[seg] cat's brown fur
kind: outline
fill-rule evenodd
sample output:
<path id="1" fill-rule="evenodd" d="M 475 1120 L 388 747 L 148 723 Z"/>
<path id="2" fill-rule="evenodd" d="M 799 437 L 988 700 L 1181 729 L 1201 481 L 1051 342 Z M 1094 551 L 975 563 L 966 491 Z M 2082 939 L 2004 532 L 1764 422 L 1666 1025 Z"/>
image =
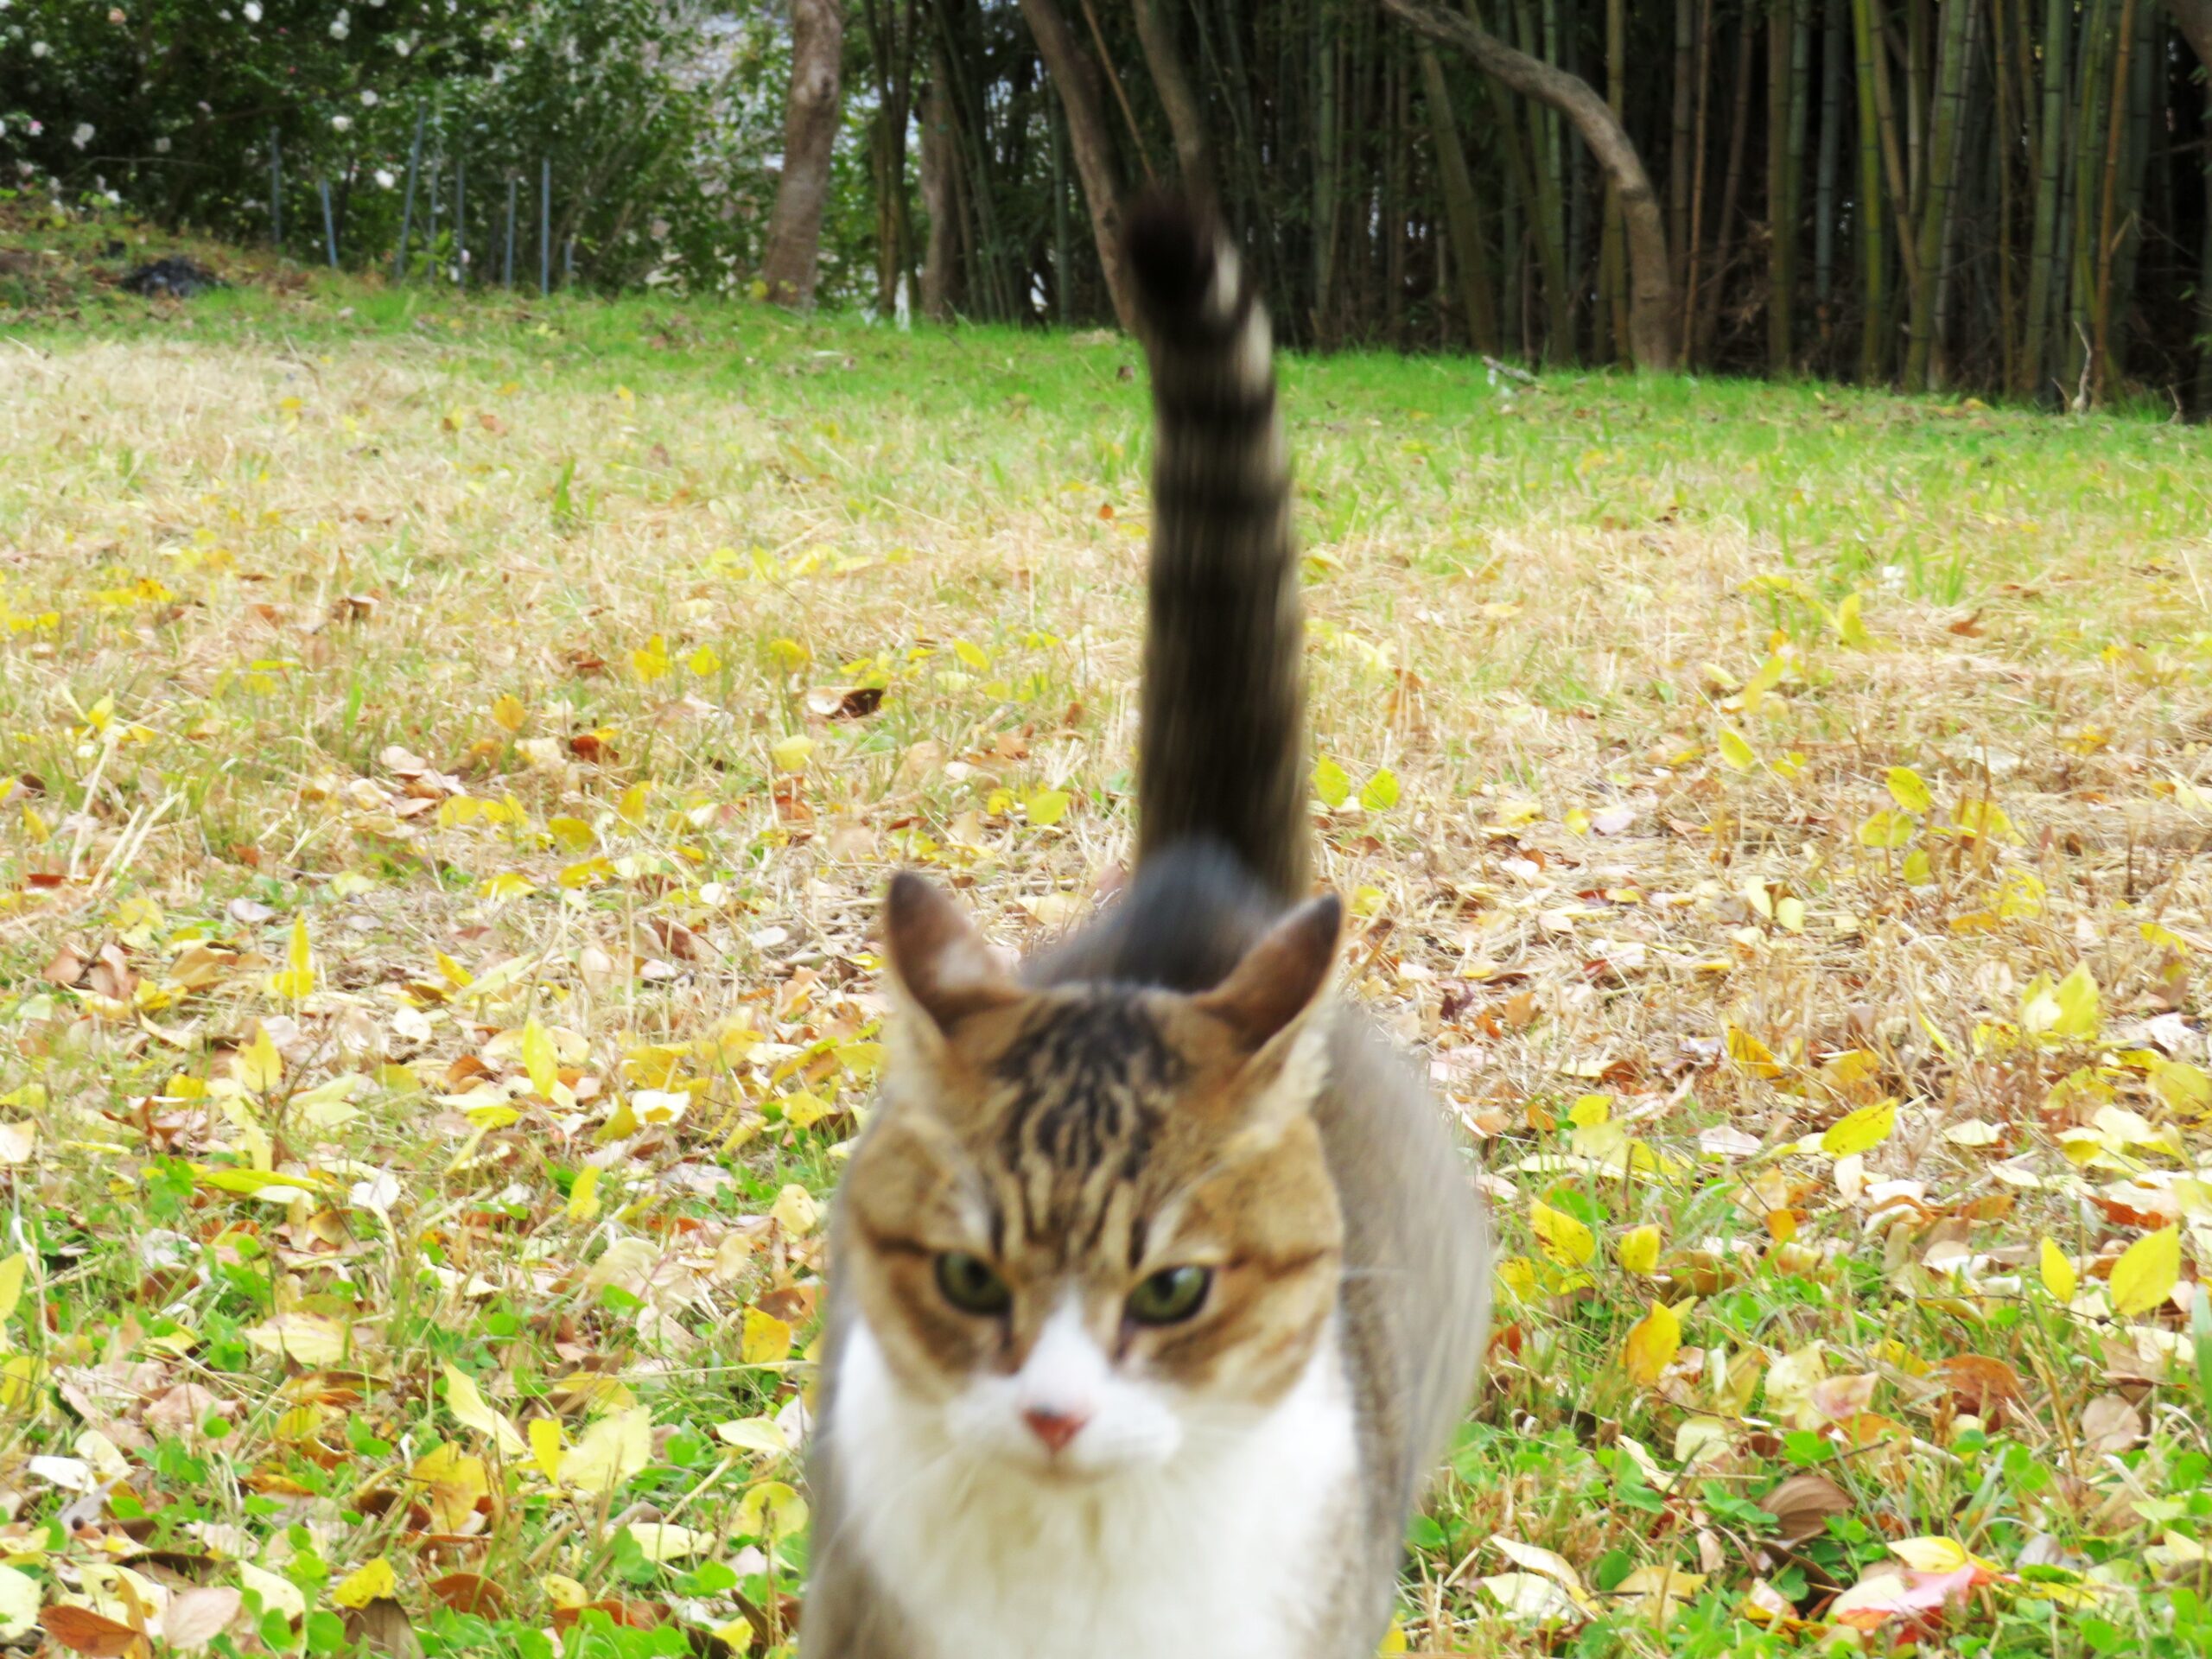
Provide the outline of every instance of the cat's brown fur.
<path id="1" fill-rule="evenodd" d="M 1043 1656 L 1229 1654 L 1281 1659 L 1366 1659 L 1387 1620 L 1405 1520 L 1463 1407 L 1481 1352 L 1489 1283 L 1484 1224 L 1466 1163 L 1414 1071 L 1325 990 L 1341 916 L 1333 897 L 1301 903 L 1306 861 L 1295 563 L 1264 318 L 1213 226 L 1185 209 L 1156 204 L 1130 215 L 1129 257 L 1144 289 L 1160 433 L 1138 874 L 1128 894 L 1070 943 L 1009 975 L 948 898 L 917 876 L 894 881 L 885 936 L 900 1005 L 880 1106 L 853 1157 L 838 1200 L 824 1392 L 812 1460 L 817 1522 L 804 1635 L 808 1659 Z M 1255 1495 L 1252 1528 L 1304 1504 L 1295 1567 L 1238 1554 L 1238 1524 L 1198 1531 L 1154 1569 L 1160 1594 L 1192 1603 L 1185 1622 L 1111 1587 L 1117 1567 L 1145 1549 L 1117 1491 L 1175 1493 L 1178 1476 L 1288 1414 L 1300 1423 L 1346 1423 L 1342 1468 L 1284 1504 Z M 1027 1410 L 1049 1452 L 1014 1436 L 995 1460 L 996 1409 L 1065 1350 L 1094 1357 L 1081 1415 Z M 1146 1287 L 1193 1268 L 1209 1276 L 1196 1310 L 1160 1324 L 1139 1316 Z M 1024 1554 L 1036 1539 L 1076 1539 L 1090 1560 Z M 945 1280 L 949 1262 L 982 1275 L 989 1308 Z M 1120 1424 L 1135 1452 L 1083 1448 Z M 946 1512 L 941 1491 L 957 1468 L 969 1496 Z M 1065 1592 L 1032 1582 L 1065 1571 Z"/>

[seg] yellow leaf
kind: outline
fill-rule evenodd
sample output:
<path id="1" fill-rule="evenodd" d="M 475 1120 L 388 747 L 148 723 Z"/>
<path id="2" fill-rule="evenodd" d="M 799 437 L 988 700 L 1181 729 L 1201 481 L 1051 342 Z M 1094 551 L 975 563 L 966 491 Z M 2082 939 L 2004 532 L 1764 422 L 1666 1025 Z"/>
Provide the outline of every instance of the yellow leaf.
<path id="1" fill-rule="evenodd" d="M 1731 1023 L 1726 1031 L 1726 1052 L 1730 1058 L 1755 1077 L 1769 1078 L 1781 1076 L 1783 1069 L 1770 1051 L 1758 1039 Z"/>
<path id="2" fill-rule="evenodd" d="M 1859 594 L 1854 593 L 1847 596 L 1837 607 L 1834 615 L 1834 623 L 1840 643 L 1849 648 L 1865 648 L 1869 643 L 1869 637 L 1861 616 L 1861 602 Z"/>
<path id="3" fill-rule="evenodd" d="M 527 709 L 519 699 L 512 694 L 502 694 L 492 705 L 491 713 L 495 723 L 511 734 L 518 732 L 526 722 L 528 716 Z"/>
<path id="4" fill-rule="evenodd" d="M 771 746 L 770 753 L 772 760 L 779 771 L 796 773 L 805 770 L 815 745 L 813 739 L 804 735 L 793 735 L 781 740 Z"/>
<path id="5" fill-rule="evenodd" d="M 321 1369 L 335 1365 L 344 1358 L 348 1346 L 346 1327 L 328 1316 L 297 1312 L 281 1313 L 240 1333 L 254 1345 L 268 1352 L 283 1355 L 308 1367 Z"/>
<path id="6" fill-rule="evenodd" d="M 248 1045 L 234 1052 L 232 1058 L 233 1071 L 239 1086 L 251 1093 L 266 1096 L 276 1091 L 283 1079 L 283 1062 L 266 1028 L 257 1024 L 254 1038 Z"/>
<path id="7" fill-rule="evenodd" d="M 773 1419 L 763 1416 L 723 1422 L 715 1426 L 715 1436 L 728 1445 L 743 1450 L 774 1456 L 785 1455 L 790 1449 L 788 1439 L 782 1428 Z"/>
<path id="8" fill-rule="evenodd" d="M 519 1455 L 528 1451 L 527 1444 L 511 1420 L 486 1402 L 474 1379 L 448 1362 L 444 1367 L 448 1407 L 457 1421 L 493 1439 L 505 1454 Z"/>
<path id="9" fill-rule="evenodd" d="M 793 1328 L 786 1322 L 755 1307 L 747 1307 L 743 1314 L 741 1361 L 747 1365 L 779 1364 L 789 1357 L 794 1338 Z"/>
<path id="10" fill-rule="evenodd" d="M 1028 822 L 1034 827 L 1050 827 L 1057 823 L 1065 817 L 1072 798 L 1067 791 L 1047 788 L 1031 791 L 1025 802 L 1025 810 Z"/>
<path id="11" fill-rule="evenodd" d="M 601 1171 L 594 1166 L 588 1166 L 578 1173 L 571 1186 L 566 1213 L 570 1221 L 588 1224 L 596 1218 L 601 1207 L 597 1191 Z"/>
<path id="12" fill-rule="evenodd" d="M 1370 811 L 1385 810 L 1395 805 L 1402 796 L 1399 782 L 1392 770 L 1385 768 L 1377 771 L 1361 789 L 1358 798 L 1361 805 Z"/>
<path id="13" fill-rule="evenodd" d="M 1925 816 L 1933 807 L 1932 794 L 1923 779 L 1910 767 L 1896 766 L 1889 768 L 1886 776 L 1887 786 L 1893 799 L 1904 811 Z"/>
<path id="14" fill-rule="evenodd" d="M 18 1252 L 0 1262 L 0 1325 L 11 1318 L 19 1302 L 29 1266 L 28 1257 L 23 1252 Z"/>
<path id="15" fill-rule="evenodd" d="M 603 1418 L 588 1428 L 561 1461 L 561 1482 L 575 1491 L 595 1496 L 607 1494 L 640 1471 L 652 1459 L 652 1417 L 647 1408 L 641 1407 Z"/>
<path id="16" fill-rule="evenodd" d="M 373 1601 L 395 1598 L 397 1587 L 395 1572 L 388 1560 L 379 1556 L 354 1571 L 339 1582 L 332 1590 L 332 1599 L 340 1608 L 360 1609 Z"/>
<path id="17" fill-rule="evenodd" d="M 1624 1357 L 1630 1377 L 1641 1387 L 1654 1388 L 1681 1348 L 1680 1320 L 1671 1308 L 1655 1301 L 1649 1314 L 1631 1329 L 1625 1342 Z"/>
<path id="18" fill-rule="evenodd" d="M 1756 763 L 1756 754 L 1751 746 L 1742 735 L 1732 728 L 1723 728 L 1718 741 L 1718 752 L 1724 764 L 1736 771 L 1747 770 Z"/>
<path id="19" fill-rule="evenodd" d="M 770 1213 L 785 1233 L 795 1237 L 804 1236 L 814 1231 L 820 1220 L 820 1206 L 804 1185 L 791 1182 L 782 1187 Z"/>
<path id="20" fill-rule="evenodd" d="M 526 1021 L 521 1040 L 521 1055 L 533 1090 L 538 1096 L 550 1099 L 558 1084 L 557 1054 L 551 1037 L 533 1014 Z"/>
<path id="21" fill-rule="evenodd" d="M 1325 805 L 1332 810 L 1342 805 L 1351 797 L 1351 786 L 1349 776 L 1338 763 L 1325 757 L 1315 764 L 1312 775 L 1312 782 L 1316 794 Z"/>
<path id="22" fill-rule="evenodd" d="M 712 1548 L 716 1541 L 713 1534 L 666 1522 L 630 1522 L 624 1529 L 647 1560 L 659 1565 L 696 1555 Z"/>
<path id="23" fill-rule="evenodd" d="M 1951 1538 L 1941 1536 L 1922 1536 L 1899 1541 L 1890 1545 L 1891 1552 L 1914 1571 L 1939 1573 L 1954 1573 L 1967 1566 L 1972 1559 L 1961 1543 Z"/>
<path id="24" fill-rule="evenodd" d="M 747 1490 L 739 1502 L 732 1529 L 737 1535 L 755 1538 L 791 1536 L 805 1526 L 809 1509 L 804 1498 L 790 1485 L 781 1481 L 764 1481 Z"/>
<path id="25" fill-rule="evenodd" d="M 2139 1239 L 2126 1250 L 2113 1265 L 2109 1287 L 2113 1310 L 2124 1318 L 2148 1313 L 2165 1301 L 2178 1281 L 2181 1264 L 2179 1228 L 2172 1225 Z"/>
<path id="26" fill-rule="evenodd" d="M 1494 1270 L 1495 1277 L 1508 1295 L 1517 1300 L 1526 1302 L 1533 1300 L 1538 1294 L 1539 1284 L 1535 1264 L 1524 1256 L 1510 1256 L 1498 1261 Z"/>
<path id="27" fill-rule="evenodd" d="M 2050 1028 L 2054 1036 L 2093 1041 L 2101 1029 L 2101 996 L 2098 984 L 2086 963 L 2081 963 L 2057 985 L 2053 993 L 2060 1011 Z"/>
<path id="28" fill-rule="evenodd" d="M 650 784 L 640 782 L 626 788 L 618 800 L 617 815 L 624 823 L 632 828 L 643 827 L 646 820 L 647 803 L 651 788 Z"/>
<path id="29" fill-rule="evenodd" d="M 557 1420 L 551 1417 L 537 1417 L 528 1423 L 527 1435 L 531 1458 L 549 1481 L 559 1481 L 564 1454 L 562 1430 Z"/>
<path id="30" fill-rule="evenodd" d="M 1643 1276 L 1649 1276 L 1656 1271 L 1662 1239 L 1661 1230 L 1654 1224 L 1637 1227 L 1621 1238 L 1618 1249 L 1619 1263 L 1625 1271 Z"/>
<path id="31" fill-rule="evenodd" d="M 690 655 L 686 663 L 687 668 L 693 675 L 702 677 L 712 676 L 722 667 L 722 660 L 711 646 L 702 645 Z"/>
<path id="32" fill-rule="evenodd" d="M 1832 1157 L 1840 1158 L 1866 1152 L 1886 1141 L 1896 1128 L 1897 1102 L 1886 1100 L 1853 1111 L 1828 1128 L 1821 1139 L 1821 1150 Z"/>
<path id="33" fill-rule="evenodd" d="M 2039 1249 L 2041 1280 L 2047 1292 L 2061 1304 L 2069 1303 L 2077 1287 L 2078 1276 L 2073 1263 L 2050 1237 L 2041 1239 Z"/>
<path id="34" fill-rule="evenodd" d="M 1533 1228 L 1548 1255 L 1563 1266 L 1587 1266 L 1595 1257 L 1598 1244 L 1591 1230 L 1576 1217 L 1532 1199 L 1531 1217 Z"/>
<path id="35" fill-rule="evenodd" d="M 1404 1655 L 1409 1651 L 1409 1644 L 1400 1620 L 1394 1617 L 1376 1651 L 1378 1656 Z"/>
<path id="36" fill-rule="evenodd" d="M 666 676 L 670 672 L 671 662 L 663 636 L 654 635 L 645 647 L 632 651 L 630 654 L 633 671 L 641 683 L 651 683 Z"/>

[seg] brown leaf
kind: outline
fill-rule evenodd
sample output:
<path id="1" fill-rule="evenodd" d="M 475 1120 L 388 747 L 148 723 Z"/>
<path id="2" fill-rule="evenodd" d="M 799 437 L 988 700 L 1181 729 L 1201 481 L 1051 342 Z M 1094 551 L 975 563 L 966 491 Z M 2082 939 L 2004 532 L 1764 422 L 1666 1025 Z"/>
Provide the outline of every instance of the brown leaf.
<path id="1" fill-rule="evenodd" d="M 2142 1440 L 2145 1428 L 2139 1413 L 2123 1395 L 2108 1392 L 2090 1402 L 2082 1413 L 2082 1427 L 2083 1437 L 2089 1448 L 2101 1455 L 2128 1451 Z"/>
<path id="2" fill-rule="evenodd" d="M 459 1612 L 497 1618 L 505 1612 L 507 1594 L 497 1582 L 473 1572 L 456 1572 L 438 1579 L 429 1586 L 429 1593 L 446 1605 Z"/>
<path id="3" fill-rule="evenodd" d="M 393 1659 L 421 1659 L 422 1648 L 404 1607 L 390 1598 L 380 1598 L 359 1609 L 347 1611 L 344 1623 L 348 1643 Z"/>
<path id="4" fill-rule="evenodd" d="M 148 1652 L 146 1639 L 130 1626 L 87 1609 L 58 1604 L 42 1610 L 40 1624 L 56 1642 L 88 1659 L 118 1659 L 124 1654 Z"/>
<path id="5" fill-rule="evenodd" d="M 175 1592 L 162 1615 L 162 1637 L 170 1646 L 181 1649 L 201 1648 L 231 1625 L 242 1607 L 242 1594 L 238 1589 L 226 1586 L 194 1586 Z"/>
<path id="6" fill-rule="evenodd" d="M 1950 1387 L 1956 1410 L 1985 1418 L 2006 1404 L 2018 1402 L 2024 1398 L 2021 1380 L 2012 1366 L 1999 1359 L 1976 1355 L 1950 1357 L 1940 1362 L 1936 1368 Z"/>
<path id="7" fill-rule="evenodd" d="M 1849 1514 L 1854 1506 L 1849 1495 L 1833 1481 L 1820 1474 L 1804 1472 L 1789 1477 L 1758 1503 L 1777 1522 L 1777 1535 L 1782 1543 L 1796 1543 L 1821 1534 L 1827 1517 Z"/>
<path id="8" fill-rule="evenodd" d="M 58 950 L 41 972 L 41 976 L 48 982 L 61 987 L 74 987 L 83 976 L 86 967 L 86 960 L 73 945 L 65 944 Z"/>

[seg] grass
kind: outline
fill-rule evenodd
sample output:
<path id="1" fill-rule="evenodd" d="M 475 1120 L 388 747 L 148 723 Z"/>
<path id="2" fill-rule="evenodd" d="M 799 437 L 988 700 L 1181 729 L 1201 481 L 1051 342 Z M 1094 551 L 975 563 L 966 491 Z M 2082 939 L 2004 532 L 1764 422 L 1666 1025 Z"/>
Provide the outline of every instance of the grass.
<path id="1" fill-rule="evenodd" d="M 896 862 L 938 868 L 1007 943 L 1032 942 L 1080 914 L 1128 848 L 1148 422 L 1136 353 L 1113 337 L 890 330 L 677 302 L 474 299 L 250 268 L 232 293 L 156 310 L 89 286 L 73 232 L 0 340 L 0 1156 L 10 1199 L 0 1626 L 122 1649 L 64 1602 L 188 1647 L 391 1645 L 395 1601 L 430 1651 L 679 1653 L 686 1628 L 760 1649 L 787 1640 L 805 1559 L 794 1459 L 821 1262 L 817 1217 L 880 1056 L 872 907 Z M 1353 357 L 1284 365 L 1306 549 L 1323 868 L 1358 917 L 1346 977 L 1479 1138 L 1503 1255 L 1495 1363 L 1410 1559 L 1401 1626 L 1414 1650 L 1719 1656 L 1897 1646 L 1985 1655 L 2203 1652 L 2212 1510 L 2212 1305 L 2195 1286 L 2212 1240 L 2203 964 L 2212 957 L 2212 435 L 2146 417 L 2067 419 L 1828 388 L 1550 375 L 1532 389 L 1453 362 Z"/>

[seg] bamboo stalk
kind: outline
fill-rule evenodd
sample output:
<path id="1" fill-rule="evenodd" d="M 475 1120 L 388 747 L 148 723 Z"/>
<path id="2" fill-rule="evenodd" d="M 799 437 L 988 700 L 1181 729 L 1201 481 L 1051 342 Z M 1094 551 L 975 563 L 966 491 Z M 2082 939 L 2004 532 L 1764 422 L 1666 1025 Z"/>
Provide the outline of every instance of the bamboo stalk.
<path id="1" fill-rule="evenodd" d="M 1881 378 L 1886 359 L 1885 287 L 1887 260 L 1883 241 L 1885 218 L 1882 204 L 1884 170 L 1881 156 L 1874 62 L 1877 46 L 1872 0 L 1852 0 L 1859 106 L 1859 200 L 1854 221 L 1859 245 L 1862 270 L 1862 334 L 1859 375 L 1862 381 L 1872 382 Z"/>
<path id="2" fill-rule="evenodd" d="M 2122 140 L 2129 105 L 2128 68 L 2134 43 L 2135 0 L 2122 0 L 2121 16 L 2116 44 L 2102 183 L 2094 327 L 2096 351 L 2094 381 L 2099 403 L 2108 401 L 2113 385 L 2112 330 L 2113 254 L 2119 237 L 2126 232 L 2124 225 L 2115 231 Z"/>
<path id="3" fill-rule="evenodd" d="M 2072 16 L 2070 0 L 2046 0 L 2043 59 L 2042 113 L 2037 131 L 2037 179 L 2025 320 L 2014 391 L 2024 397 L 2036 394 L 2051 358 L 2050 324 L 2055 311 L 2063 306 L 2058 258 L 2062 184 L 2061 157 L 2065 149 L 2067 54 Z"/>

